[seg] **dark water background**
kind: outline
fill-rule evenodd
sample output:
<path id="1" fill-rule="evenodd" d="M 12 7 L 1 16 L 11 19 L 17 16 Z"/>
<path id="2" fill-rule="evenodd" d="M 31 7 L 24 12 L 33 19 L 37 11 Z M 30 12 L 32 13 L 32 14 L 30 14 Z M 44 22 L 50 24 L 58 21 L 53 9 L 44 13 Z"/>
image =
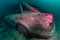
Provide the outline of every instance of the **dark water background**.
<path id="1" fill-rule="evenodd" d="M 5 26 L 3 20 L 3 18 L 7 15 L 17 13 L 17 10 L 19 10 L 19 8 L 18 4 L 24 2 L 22 1 L 27 1 L 27 3 L 31 3 L 30 4 L 35 6 L 37 9 L 43 13 L 52 13 L 54 15 L 54 19 L 56 26 L 56 32 L 55 30 L 58 40 L 59 40 L 60 37 L 57 35 L 60 35 L 60 0 L 0 0 L 0 31 L 1 31 L 3 32 L 0 33 L 0 37 L 2 40 L 4 40 L 5 36 L 6 38 L 6 40 L 8 40 L 7 37 L 10 39 L 11 37 L 12 39 L 13 40 L 15 37 L 16 35 L 19 39 L 20 38 L 22 37 L 17 36 L 18 34 L 16 30 L 14 28 Z M 6 31 L 2 31 L 3 30 L 5 29 L 7 30 Z M 9 28 L 7 29 L 5 28 Z M 4 34 L 4 38 L 3 36 Z M 2 25 L 3 25 L 3 26 L 2 27 Z M 4 39 L 2 39 L 2 38 L 3 38 Z"/>

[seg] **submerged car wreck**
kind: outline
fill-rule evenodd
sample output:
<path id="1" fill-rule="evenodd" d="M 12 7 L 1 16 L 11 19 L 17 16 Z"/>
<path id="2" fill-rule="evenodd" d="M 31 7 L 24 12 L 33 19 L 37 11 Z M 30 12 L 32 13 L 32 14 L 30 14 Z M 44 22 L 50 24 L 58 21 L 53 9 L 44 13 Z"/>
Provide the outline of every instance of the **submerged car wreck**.
<path id="1" fill-rule="evenodd" d="M 19 33 L 23 33 L 26 38 L 31 38 L 29 39 L 34 38 L 43 39 L 47 39 L 51 38 L 54 34 L 54 19 L 52 14 L 45 13 L 41 13 L 34 8 L 29 5 L 24 3 L 25 6 L 31 11 L 33 12 L 27 12 L 25 13 L 21 10 L 23 13 L 19 14 L 14 14 L 6 16 L 5 19 L 6 23 L 7 23 L 14 26 L 18 31 Z"/>

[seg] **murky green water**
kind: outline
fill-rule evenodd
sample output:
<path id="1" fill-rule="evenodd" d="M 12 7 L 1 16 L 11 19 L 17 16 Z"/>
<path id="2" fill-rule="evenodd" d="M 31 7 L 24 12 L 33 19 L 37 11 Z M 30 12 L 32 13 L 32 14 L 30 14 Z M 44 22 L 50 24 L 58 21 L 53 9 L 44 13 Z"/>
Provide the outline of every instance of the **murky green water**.
<path id="1" fill-rule="evenodd" d="M 6 25 L 3 21 L 2 18 L 3 20 L 3 16 L 10 14 L 15 13 L 18 7 L 17 6 L 17 5 L 20 1 L 20 0 L 0 0 L 0 19 L 1 17 L 0 22 L 0 40 L 14 40 L 15 37 L 17 39 L 15 40 L 25 40 L 25 38 L 23 35 L 19 35 L 15 29 L 11 26 Z M 28 3 L 29 3 L 36 6 L 38 10 L 44 13 L 52 13 L 54 16 L 55 23 L 56 25 L 56 30 L 55 28 L 56 32 L 55 30 L 55 36 L 54 37 L 56 38 L 50 40 L 60 40 L 60 0 L 29 0 L 31 1 L 26 0 Z M 21 0 L 21 3 L 23 1 L 25 1 L 25 0 Z M 23 39 L 23 38 L 24 38 L 24 39 Z"/>

